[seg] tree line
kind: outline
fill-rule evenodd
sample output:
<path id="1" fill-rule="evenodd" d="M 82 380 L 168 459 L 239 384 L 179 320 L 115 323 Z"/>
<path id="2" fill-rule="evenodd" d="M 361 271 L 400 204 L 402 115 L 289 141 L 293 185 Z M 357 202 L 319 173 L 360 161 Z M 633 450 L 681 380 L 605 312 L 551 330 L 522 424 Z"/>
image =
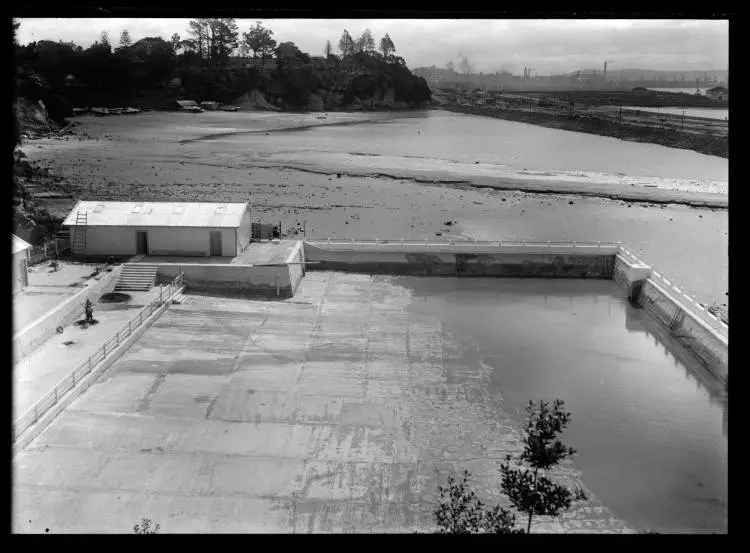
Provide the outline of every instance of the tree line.
<path id="1" fill-rule="evenodd" d="M 34 101 L 44 98 L 51 116 L 73 105 L 106 105 L 107 101 L 136 101 L 148 96 L 165 97 L 171 94 L 230 103 L 252 88 L 268 89 L 292 108 L 302 106 L 313 89 L 341 85 L 342 78 L 329 77 L 333 73 L 359 74 L 366 71 L 397 89 L 397 95 L 409 102 L 422 102 L 429 99 L 429 87 L 411 74 L 402 58 L 394 55 L 395 45 L 387 33 L 380 39 L 378 49 L 369 28 L 355 40 L 346 29 L 339 39 L 337 56 L 329 39 L 325 44 L 322 57 L 316 60 L 291 42 L 277 42 L 273 32 L 259 21 L 243 32 L 233 18 L 200 18 L 189 21 L 184 38 L 175 32 L 167 41 L 160 37 L 146 37 L 133 42 L 129 30 L 123 29 L 115 45 L 106 32 L 87 49 L 70 42 L 42 40 L 25 45 L 14 44 L 17 93 Z M 344 79 L 351 96 L 365 93 L 363 82 L 351 86 L 349 80 Z M 265 68 L 268 59 L 276 62 L 270 70 Z M 246 63 L 250 57 L 256 62 L 251 64 Z"/>

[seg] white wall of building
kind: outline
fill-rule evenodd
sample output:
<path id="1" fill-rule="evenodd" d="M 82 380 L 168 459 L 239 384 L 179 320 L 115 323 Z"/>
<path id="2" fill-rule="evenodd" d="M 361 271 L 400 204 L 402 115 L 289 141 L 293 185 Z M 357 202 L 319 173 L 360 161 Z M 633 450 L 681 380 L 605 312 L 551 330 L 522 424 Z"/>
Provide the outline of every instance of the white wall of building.
<path id="1" fill-rule="evenodd" d="M 71 244 L 71 251 L 75 254 L 110 255 L 136 255 L 137 243 L 136 233 L 143 231 L 148 232 L 148 253 L 152 255 L 177 255 L 210 256 L 210 231 L 218 231 L 222 233 L 222 256 L 232 257 L 237 255 L 237 238 L 236 229 L 230 228 L 221 228 L 215 229 L 205 228 L 165 227 L 88 227 L 86 238 L 86 251 L 79 251 Z M 75 231 L 71 226 L 71 237 L 73 243 Z"/>
<path id="2" fill-rule="evenodd" d="M 13 293 L 19 292 L 28 285 L 27 260 L 27 253 L 25 249 L 13 255 L 12 263 L 13 265 Z"/>
<path id="3" fill-rule="evenodd" d="M 244 215 L 239 228 L 237 231 L 238 237 L 238 243 L 239 253 L 245 250 L 250 243 L 252 230 L 251 226 L 252 218 L 252 214 L 249 206 Z"/>
<path id="4" fill-rule="evenodd" d="M 76 254 L 109 255 L 136 255 L 136 244 L 135 229 L 131 227 L 88 227 L 86 231 L 86 248 L 83 252 L 76 248 L 75 243 L 75 227 L 70 225 L 71 247 L 71 253 Z"/>
<path id="5" fill-rule="evenodd" d="M 222 256 L 233 257 L 237 255 L 237 229 L 221 229 L 222 233 Z"/>
<path id="6" fill-rule="evenodd" d="M 149 253 L 152 255 L 197 255 L 208 256 L 210 252 L 210 235 L 208 229 L 188 228 L 175 228 L 154 228 L 148 229 L 148 239 Z"/>

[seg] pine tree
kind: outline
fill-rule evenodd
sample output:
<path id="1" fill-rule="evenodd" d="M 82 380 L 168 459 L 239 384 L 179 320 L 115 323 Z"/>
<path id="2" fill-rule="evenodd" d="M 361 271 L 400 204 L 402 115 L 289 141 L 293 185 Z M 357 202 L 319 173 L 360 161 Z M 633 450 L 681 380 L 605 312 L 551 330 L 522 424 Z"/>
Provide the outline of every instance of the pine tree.
<path id="1" fill-rule="evenodd" d="M 570 422 L 571 415 L 563 410 L 564 401 L 555 399 L 551 410 L 548 402 L 540 401 L 536 404 L 530 400 L 526 410 L 528 415 L 524 452 L 519 456 L 518 463 L 529 467 L 510 466 L 511 456 L 506 456 L 506 463 L 501 465 L 502 481 L 502 489 L 516 509 L 528 515 L 528 519 L 526 532 L 530 533 L 533 515 L 557 516 L 560 512 L 569 508 L 574 498 L 584 496 L 554 482 L 542 473 L 557 465 L 569 456 L 575 454 L 575 450 L 561 443 L 558 437 Z"/>
<path id="2" fill-rule="evenodd" d="M 338 45 L 339 50 L 342 54 L 342 57 L 346 57 L 354 52 L 354 42 L 351 36 L 346 29 L 344 31 Z"/>
<path id="3" fill-rule="evenodd" d="M 132 41 L 128 30 L 123 30 L 121 33 L 119 42 L 120 48 L 126 48 L 132 45 Z"/>

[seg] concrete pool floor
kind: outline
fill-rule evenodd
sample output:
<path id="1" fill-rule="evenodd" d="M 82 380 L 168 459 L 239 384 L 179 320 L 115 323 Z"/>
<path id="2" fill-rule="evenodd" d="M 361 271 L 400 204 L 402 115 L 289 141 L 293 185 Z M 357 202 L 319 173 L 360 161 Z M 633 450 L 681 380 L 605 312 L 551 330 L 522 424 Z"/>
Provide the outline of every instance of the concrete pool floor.
<path id="1" fill-rule="evenodd" d="M 482 387 L 453 381 L 445 376 L 455 346 L 438 321 L 407 312 L 409 292 L 384 278 L 353 274 L 310 272 L 295 297 L 284 301 L 259 301 L 186 295 L 184 303 L 172 306 L 111 369 L 14 458 L 13 532 L 129 533 L 141 517 L 151 518 L 165 533 L 276 532 L 395 532 L 432 531 L 437 488 L 451 473 L 470 469 L 479 496 L 490 502 L 507 504 L 500 492 L 499 466 L 506 454 L 520 453 L 521 428 L 502 412 L 495 397 L 482 396 Z M 533 532 L 617 532 L 630 531 L 593 497 L 557 519 L 538 519 Z M 568 485 L 581 485 L 581 476 L 571 464 L 552 474 Z"/>

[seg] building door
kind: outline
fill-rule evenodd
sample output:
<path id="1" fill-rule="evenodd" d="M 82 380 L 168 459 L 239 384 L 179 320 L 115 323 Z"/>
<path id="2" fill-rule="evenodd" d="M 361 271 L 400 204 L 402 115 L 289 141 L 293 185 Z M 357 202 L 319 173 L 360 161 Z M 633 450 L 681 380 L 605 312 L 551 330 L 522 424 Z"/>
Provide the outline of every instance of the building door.
<path id="1" fill-rule="evenodd" d="M 222 256 L 222 235 L 221 231 L 210 231 L 210 256 Z"/>
<path id="2" fill-rule="evenodd" d="M 148 235 L 146 231 L 137 231 L 137 254 L 143 254 L 148 255 Z"/>

